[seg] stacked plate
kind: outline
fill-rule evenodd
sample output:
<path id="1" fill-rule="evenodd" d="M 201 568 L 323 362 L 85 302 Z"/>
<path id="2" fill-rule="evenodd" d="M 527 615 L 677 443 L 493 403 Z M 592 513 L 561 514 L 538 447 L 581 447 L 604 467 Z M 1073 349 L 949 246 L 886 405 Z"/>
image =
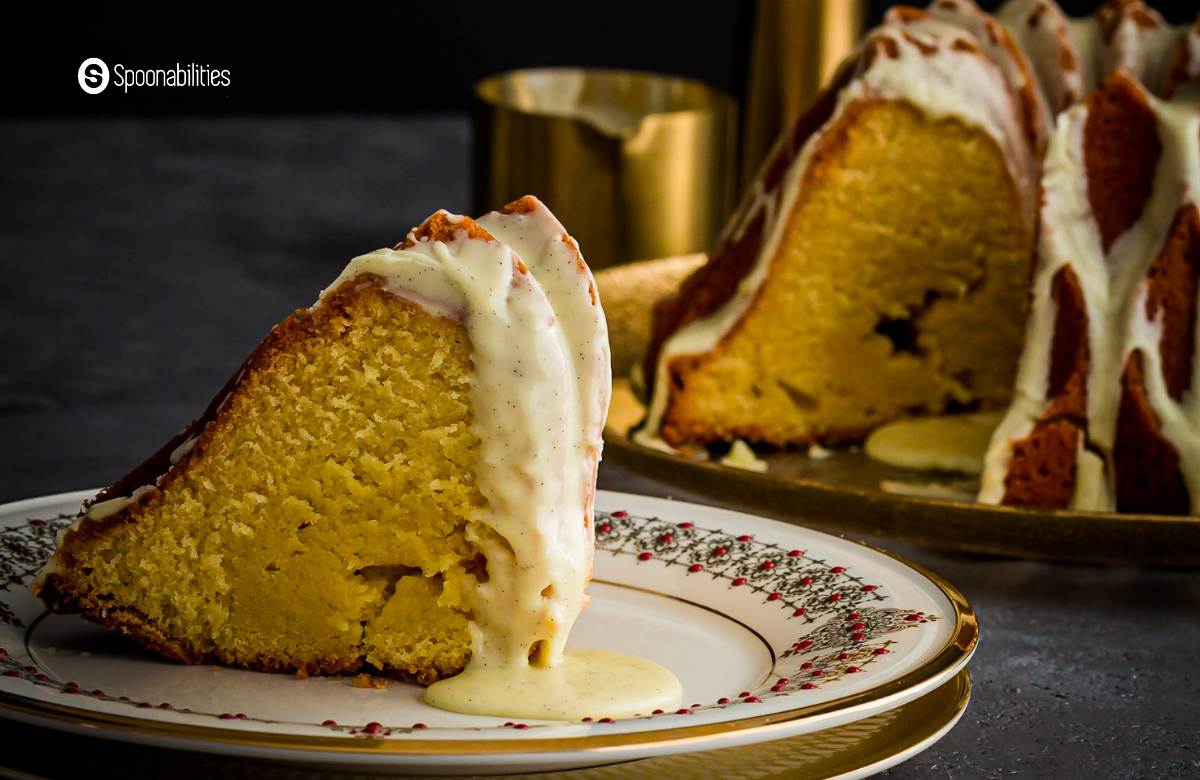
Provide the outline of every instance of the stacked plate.
<path id="1" fill-rule="evenodd" d="M 828 535 L 732 511 L 602 491 L 597 500 L 597 551 L 591 604 L 571 635 L 571 645 L 632 653 L 665 664 L 684 684 L 684 708 L 612 721 L 600 713 L 584 722 L 517 722 L 447 713 L 422 704 L 419 687 L 391 681 L 385 687 L 357 687 L 345 678 L 297 678 L 206 666 L 178 666 L 142 652 L 136 645 L 76 617 L 47 615 L 29 593 L 28 582 L 53 549 L 56 535 L 89 492 L 51 496 L 0 507 L 0 714 L 23 721 L 120 741 L 348 770 L 426 773 L 506 773 L 596 766 L 576 777 L 607 777 L 618 769 L 601 765 L 644 758 L 618 771 L 679 778 L 786 773 L 790 777 L 858 777 L 882 770 L 926 748 L 949 730 L 965 710 L 971 687 L 966 667 L 979 636 L 973 612 L 959 592 L 935 575 L 884 552 Z"/>

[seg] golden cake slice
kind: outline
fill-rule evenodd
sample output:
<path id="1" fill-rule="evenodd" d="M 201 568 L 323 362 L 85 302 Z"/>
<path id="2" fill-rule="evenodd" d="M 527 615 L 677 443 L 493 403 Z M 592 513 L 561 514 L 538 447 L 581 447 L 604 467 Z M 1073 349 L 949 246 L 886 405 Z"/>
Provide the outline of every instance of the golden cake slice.
<path id="1" fill-rule="evenodd" d="M 34 584 L 35 592 L 55 612 L 79 612 L 173 659 L 312 673 L 352 672 L 366 665 L 424 683 L 459 672 L 477 651 L 525 658 L 557 655 L 583 603 L 592 557 L 592 501 L 610 385 L 606 328 L 592 277 L 573 240 L 540 201 L 527 197 L 477 221 L 438 212 L 396 246 L 356 258 L 311 308 L 299 310 L 274 328 L 197 420 L 139 467 L 99 494 L 60 539 L 57 551 Z"/>
<path id="2" fill-rule="evenodd" d="M 1033 78 L 1003 29 L 961 1 L 939 18 L 911 8 L 892 11 L 886 24 L 869 33 L 813 107 L 779 141 L 705 266 L 686 281 L 678 295 L 660 304 L 644 369 L 649 413 L 637 435 L 640 442 L 685 447 L 737 439 L 780 445 L 855 441 L 879 424 L 899 417 L 970 405 L 996 407 L 1007 401 L 1020 346 L 1036 208 L 1037 144 L 1045 131 L 1038 102 L 1029 98 Z M 971 29 L 1004 41 L 985 49 Z"/>

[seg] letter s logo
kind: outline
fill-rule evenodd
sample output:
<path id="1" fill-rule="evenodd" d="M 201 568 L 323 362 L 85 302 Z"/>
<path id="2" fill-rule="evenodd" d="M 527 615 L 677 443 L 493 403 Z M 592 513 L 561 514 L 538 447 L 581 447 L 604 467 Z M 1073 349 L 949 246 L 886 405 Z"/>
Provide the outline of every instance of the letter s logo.
<path id="1" fill-rule="evenodd" d="M 105 62 L 98 58 L 88 58 L 80 66 L 77 73 L 77 77 L 80 88 L 87 94 L 97 94 L 104 91 L 109 84 L 110 76 L 109 69 Z"/>

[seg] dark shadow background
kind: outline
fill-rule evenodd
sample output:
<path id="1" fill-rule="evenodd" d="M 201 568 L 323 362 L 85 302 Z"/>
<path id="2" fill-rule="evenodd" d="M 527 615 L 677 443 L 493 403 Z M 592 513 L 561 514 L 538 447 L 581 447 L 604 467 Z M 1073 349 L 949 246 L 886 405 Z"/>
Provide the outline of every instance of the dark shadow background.
<path id="1" fill-rule="evenodd" d="M 373 2 L 369 3 L 103 4 L 74 10 L 51 3 L 11 3 L 5 11 L 6 42 L 0 61 L 5 63 L 4 107 L 9 116 L 239 114 L 380 112 L 394 114 L 462 111 L 468 107 L 471 84 L 484 75 L 521 67 L 571 65 L 643 69 L 695 77 L 742 96 L 754 5 L 751 0 L 704 2 L 612 0 L 601 2 L 557 2 L 526 0 L 520 3 Z M 112 88 L 92 97 L 77 88 L 76 69 L 88 57 L 100 57 L 109 65 L 150 68 L 192 62 L 231 70 L 229 89 L 133 89 L 126 95 Z M 1173 23 L 1188 21 L 1200 8 L 1194 0 L 1158 0 L 1153 4 Z M 1083 15 L 1097 4 L 1092 0 L 1059 0 L 1068 14 Z M 874 24 L 894 1 L 868 0 L 868 21 Z M 979 0 L 981 6 L 994 10 L 999 0 Z"/>

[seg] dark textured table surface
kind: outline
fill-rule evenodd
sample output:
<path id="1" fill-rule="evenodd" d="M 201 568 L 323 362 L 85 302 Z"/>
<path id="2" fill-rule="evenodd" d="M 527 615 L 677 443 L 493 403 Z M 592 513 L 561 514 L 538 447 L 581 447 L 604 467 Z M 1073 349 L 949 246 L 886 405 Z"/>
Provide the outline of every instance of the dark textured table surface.
<path id="1" fill-rule="evenodd" d="M 0 431 L 0 501 L 96 486 L 117 477 L 191 419 L 268 328 L 290 310 L 310 303 L 352 255 L 394 242 L 436 207 L 461 211 L 467 207 L 468 126 L 464 118 L 417 118 L 6 122 L 0 125 Z M 983 640 L 973 662 L 975 696 L 962 722 L 934 748 L 889 773 L 892 777 L 1200 777 L 1200 572 L 1141 570 L 953 556 L 891 543 L 892 548 L 948 577 L 966 593 L 981 617 Z M 58 750 L 31 759 L 33 730 L 21 729 L 0 761 L 38 774 L 65 775 L 63 757 L 86 749 L 86 740 L 54 737 Z M 600 476 L 604 488 L 688 498 L 666 485 L 605 465 Z"/>

